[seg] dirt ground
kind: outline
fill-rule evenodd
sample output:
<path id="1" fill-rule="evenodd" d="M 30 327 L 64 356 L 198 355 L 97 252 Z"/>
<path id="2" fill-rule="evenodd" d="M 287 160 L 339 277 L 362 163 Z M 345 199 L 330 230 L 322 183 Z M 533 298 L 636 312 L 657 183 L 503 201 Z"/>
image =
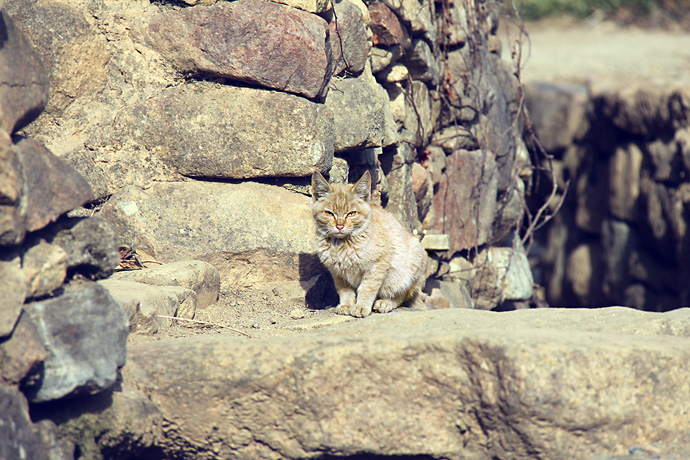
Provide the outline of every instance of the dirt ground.
<path id="1" fill-rule="evenodd" d="M 522 71 L 523 82 L 544 81 L 587 84 L 598 89 L 635 83 L 690 83 L 690 34 L 680 32 L 620 27 L 605 21 L 590 21 L 551 20 L 526 26 L 530 38 L 523 38 L 524 67 Z M 131 334 L 130 341 L 135 342 L 201 335 L 225 334 L 230 336 L 260 338 L 294 334 L 315 330 L 332 324 L 359 319 L 337 315 L 330 309 L 316 310 L 305 308 L 303 300 L 289 292 L 258 286 L 233 286 L 221 272 L 222 282 L 220 297 L 217 303 L 205 309 L 197 310 L 195 322 L 178 320 L 155 336 L 148 337 Z M 517 29 L 504 20 L 500 36 L 504 43 L 502 55 L 504 60 L 510 61 L 518 34 Z"/>

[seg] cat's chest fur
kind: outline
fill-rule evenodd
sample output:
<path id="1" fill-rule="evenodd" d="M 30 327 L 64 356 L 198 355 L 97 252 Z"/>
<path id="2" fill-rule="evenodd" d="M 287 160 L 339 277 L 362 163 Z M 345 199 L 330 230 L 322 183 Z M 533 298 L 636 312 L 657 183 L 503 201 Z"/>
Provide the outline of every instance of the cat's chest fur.
<path id="1" fill-rule="evenodd" d="M 369 256 L 371 252 L 369 237 L 362 237 L 343 240 L 332 237 L 323 237 L 319 239 L 319 257 L 321 261 L 331 272 L 340 277 L 347 280 L 350 284 L 355 286 L 359 284 L 364 274 L 370 269 L 372 262 Z"/>

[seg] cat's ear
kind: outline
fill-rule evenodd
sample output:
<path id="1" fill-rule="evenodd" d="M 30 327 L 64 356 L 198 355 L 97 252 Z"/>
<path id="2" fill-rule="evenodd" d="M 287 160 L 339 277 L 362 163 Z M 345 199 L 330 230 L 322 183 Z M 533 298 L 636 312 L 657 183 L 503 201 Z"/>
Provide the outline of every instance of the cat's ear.
<path id="1" fill-rule="evenodd" d="M 329 194 L 332 190 L 331 186 L 321 174 L 321 173 L 317 171 L 312 174 L 311 191 L 312 201 L 315 202 Z"/>
<path id="2" fill-rule="evenodd" d="M 369 202 L 371 198 L 371 177 L 369 171 L 366 171 L 356 184 L 353 185 L 351 191 L 354 196 L 364 201 Z"/>

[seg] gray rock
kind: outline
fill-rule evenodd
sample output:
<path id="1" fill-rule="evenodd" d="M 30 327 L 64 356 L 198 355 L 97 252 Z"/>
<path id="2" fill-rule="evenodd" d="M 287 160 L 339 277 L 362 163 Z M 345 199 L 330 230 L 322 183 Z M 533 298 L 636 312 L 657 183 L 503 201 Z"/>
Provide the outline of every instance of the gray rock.
<path id="1" fill-rule="evenodd" d="M 44 239 L 39 239 L 36 244 L 32 244 L 28 247 L 22 257 L 22 270 L 26 279 L 27 287 L 26 295 L 27 299 L 43 297 L 50 294 L 63 285 L 67 272 L 67 255 L 63 249 L 59 246 L 47 243 Z"/>
<path id="2" fill-rule="evenodd" d="M 128 364 L 123 371 L 123 394 L 139 393 L 159 412 L 133 410 L 138 406 L 114 404 L 103 420 L 128 420 L 98 431 L 107 441 L 125 445 L 134 438 L 173 457 L 203 449 L 208 458 L 308 458 L 328 452 L 336 456 L 423 456 L 448 459 L 489 458 L 533 459 L 536 451 L 545 459 L 582 458 L 628 446 L 684 439 L 690 425 L 686 416 L 690 402 L 679 397 L 689 378 L 686 364 L 690 356 L 690 319 L 687 308 L 660 315 L 622 308 L 597 309 L 535 309 L 501 313 L 459 309 L 381 315 L 328 327 L 316 333 L 256 341 L 222 336 L 198 337 L 131 345 Z M 73 417 L 69 424 L 76 427 L 87 419 Z M 611 391 L 611 382 L 617 382 L 616 391 Z"/>
<path id="3" fill-rule="evenodd" d="M 126 142 L 129 137 L 152 151 L 159 150 L 157 155 L 169 163 L 170 167 L 187 176 L 241 179 L 259 177 L 309 176 L 316 170 L 327 172 L 331 167 L 333 151 L 333 115 L 329 109 L 300 97 L 284 93 L 257 89 L 216 85 L 204 81 L 168 89 L 158 97 L 140 103 L 124 113 L 115 122 L 115 141 Z"/>
<path id="4" fill-rule="evenodd" d="M 0 386 L 0 458 L 5 459 L 56 460 L 66 460 L 74 458 L 74 446 L 64 441 L 59 441 L 55 424 L 46 420 L 32 425 L 29 413 L 27 400 L 23 394 L 15 388 L 7 386 Z"/>
<path id="5" fill-rule="evenodd" d="M 105 390 L 114 384 L 117 378 L 119 368 L 125 364 L 128 321 L 122 309 L 103 288 L 94 283 L 86 282 L 69 284 L 63 293 L 57 297 L 27 304 L 25 308 L 36 328 L 48 355 L 45 362 L 42 378 L 27 387 L 26 392 L 30 402 L 40 402 L 54 400 L 70 395 L 86 393 L 91 394 Z"/>
<path id="6" fill-rule="evenodd" d="M 393 62 L 395 54 L 392 50 L 387 48 L 382 45 L 376 47 L 372 47 L 369 53 L 369 57 L 372 70 L 372 73 L 376 74 L 389 66 Z"/>
<path id="7" fill-rule="evenodd" d="M 677 142 L 665 142 L 660 139 L 648 143 L 644 151 L 646 155 L 651 161 L 652 165 L 653 179 L 657 181 L 680 183 L 684 178 L 682 171 L 682 161 Z"/>
<path id="8" fill-rule="evenodd" d="M 459 150 L 447 157 L 446 175 L 441 179 L 438 191 L 435 193 L 433 203 L 437 217 L 432 229 L 440 233 L 449 234 L 451 239 L 451 254 L 461 250 L 480 246 L 488 241 L 495 216 L 498 176 L 493 154 L 482 150 L 472 151 Z"/>
<path id="9" fill-rule="evenodd" d="M 177 317 L 185 319 L 193 319 L 196 313 L 197 301 L 196 293 L 190 289 L 179 286 L 157 286 L 131 281 L 110 278 L 98 281 L 99 285 L 106 289 L 112 297 L 123 309 L 129 320 L 129 332 L 145 335 L 154 335 L 165 329 L 169 329 L 175 321 L 170 317 Z"/>
<path id="10" fill-rule="evenodd" d="M 445 234 L 425 234 L 421 241 L 422 245 L 426 250 L 431 251 L 446 251 L 450 249 L 450 239 L 449 235 Z"/>
<path id="11" fill-rule="evenodd" d="M 348 78 L 333 82 L 332 88 L 325 101 L 325 105 L 334 113 L 335 138 L 334 151 L 338 153 L 370 147 L 386 147 L 397 141 L 397 132 L 390 110 L 389 100 L 385 91 L 374 79 L 369 70 L 365 70 L 359 78 Z"/>
<path id="12" fill-rule="evenodd" d="M 425 40 L 421 39 L 414 39 L 412 42 L 412 48 L 409 54 L 406 56 L 405 63 L 410 72 L 410 76 L 414 79 L 429 83 L 432 87 L 437 85 L 440 80 L 440 69 L 435 57 L 431 49 Z"/>
<path id="13" fill-rule="evenodd" d="M 465 7 L 465 3 L 460 1 L 453 1 L 453 2 L 442 4 L 443 11 L 440 14 L 439 41 L 447 45 L 462 45 L 466 42 L 469 29 L 468 27 L 467 14 Z"/>
<path id="14" fill-rule="evenodd" d="M 0 130 L 5 131 L 12 134 L 28 124 L 41 113 L 48 100 L 48 76 L 41 62 L 27 38 L 15 24 L 4 10 L 0 14 L 0 35 L 2 42 L 0 49 Z"/>
<path id="15" fill-rule="evenodd" d="M 221 283 L 219 271 L 209 263 L 197 260 L 186 260 L 154 266 L 140 270 L 128 270 L 117 272 L 110 280 L 132 281 L 155 286 L 176 286 L 191 290 L 196 293 L 197 300 L 196 308 L 205 308 L 218 300 Z"/>
<path id="16" fill-rule="evenodd" d="M 496 217 L 493 224 L 492 233 L 492 237 L 495 244 L 499 245 L 504 243 L 508 244 L 512 243 L 512 239 L 515 235 L 523 220 L 525 205 L 525 186 L 521 179 L 517 179 L 514 187 L 511 187 L 498 198 L 496 208 Z"/>
<path id="17" fill-rule="evenodd" d="M 587 88 L 580 85 L 572 85 L 545 83 L 531 83 L 525 86 L 526 103 L 534 129 L 542 146 L 549 152 L 558 152 L 570 146 L 576 138 L 578 131 L 582 131 L 583 126 L 587 121 L 586 117 L 590 101 Z"/>
<path id="18" fill-rule="evenodd" d="M 118 236 L 107 222 L 98 216 L 94 217 L 63 219 L 50 229 L 51 242 L 64 250 L 67 255 L 67 266 L 69 270 L 92 279 L 102 279 L 112 275 L 119 265 L 120 257 L 118 246 Z"/>
<path id="19" fill-rule="evenodd" d="M 426 145 L 430 140 L 434 130 L 436 120 L 433 118 L 430 94 L 426 85 L 420 81 L 413 81 L 406 89 L 406 93 L 404 98 L 405 104 L 405 115 L 403 124 L 405 128 L 414 134 L 414 144 L 418 147 Z"/>
<path id="20" fill-rule="evenodd" d="M 428 293 L 433 297 L 440 295 L 448 300 L 450 308 L 474 308 L 474 303 L 464 283 L 453 280 L 445 280 L 429 279 L 426 284 L 424 291 Z"/>
<path id="21" fill-rule="evenodd" d="M 20 316 L 12 333 L 7 339 L 0 342 L 0 380 L 3 384 L 18 385 L 26 378 L 31 378 L 30 374 L 37 374 L 40 366 L 46 358 L 46 351 L 42 344 L 34 325 L 26 313 L 22 313 Z"/>
<path id="22" fill-rule="evenodd" d="M 332 70 L 330 43 L 327 23 L 319 16 L 275 3 L 256 0 L 242 0 L 235 2 L 224 2 L 209 7 L 201 6 L 176 10 L 165 10 L 158 14 L 145 18 L 143 23 L 134 25 L 131 32 L 133 38 L 151 47 L 173 62 L 182 71 L 201 75 L 231 79 L 255 84 L 312 98 L 319 98 L 326 94 Z"/>
<path id="23" fill-rule="evenodd" d="M 449 155 L 458 150 L 476 150 L 478 147 L 478 143 L 476 137 L 465 127 L 459 125 L 455 126 L 448 126 L 433 134 L 432 145 L 441 147 L 447 155 Z"/>
<path id="24" fill-rule="evenodd" d="M 386 210 L 390 212 L 402 222 L 404 226 L 411 230 L 419 230 L 421 226 L 417 212 L 417 203 L 412 181 L 412 169 L 411 165 L 416 151 L 407 143 L 399 143 L 396 147 L 391 149 L 381 157 L 382 166 L 387 173 L 386 177 L 388 185 L 388 201 L 386 204 Z"/>
<path id="25" fill-rule="evenodd" d="M 637 246 L 638 237 L 637 232 L 626 223 L 613 219 L 607 219 L 602 226 L 602 230 L 601 239 L 603 251 L 603 290 L 610 300 L 616 299 L 618 293 L 626 287 L 630 280 L 630 274 L 627 268 L 632 249 Z"/>
<path id="26" fill-rule="evenodd" d="M 21 313 L 21 309 L 26 297 L 27 291 L 27 283 L 24 273 L 21 268 L 21 259 L 18 254 L 8 253 L 0 255 L 0 285 L 2 286 L 3 300 L 0 304 L 0 339 L 11 334 Z"/>
<path id="27" fill-rule="evenodd" d="M 329 22 L 330 41 L 332 52 L 333 74 L 337 75 L 344 71 L 350 74 L 358 75 L 364 70 L 371 45 L 367 37 L 366 25 L 361 11 L 359 7 L 347 0 L 341 0 L 335 3 L 333 10 L 334 14 Z"/>
<path id="28" fill-rule="evenodd" d="M 611 157 L 608 168 L 609 180 L 608 206 L 611 214 L 619 219 L 634 222 L 637 217 L 639 204 L 641 177 L 641 171 L 643 159 L 643 154 L 640 149 L 634 144 L 630 144 L 626 146 L 618 148 Z"/>
<path id="29" fill-rule="evenodd" d="M 502 247 L 490 247 L 477 255 L 473 262 L 475 270 L 472 274 L 472 290 L 477 297 L 477 308 L 491 309 L 504 301 L 517 300 L 528 300 L 532 298 L 534 281 L 528 260 L 524 250 Z"/>
<path id="30" fill-rule="evenodd" d="M 103 207 L 100 215 L 110 223 L 122 240 L 129 242 L 131 247 L 145 250 L 164 263 L 194 258 L 198 255 L 220 252 L 236 253 L 257 249 L 264 249 L 278 253 L 315 254 L 316 243 L 309 197 L 288 191 L 281 187 L 250 182 L 236 184 L 207 182 L 184 182 L 180 183 L 157 183 L 145 191 L 132 187 L 124 188 L 110 199 Z"/>
<path id="31" fill-rule="evenodd" d="M 677 128 L 681 121 L 686 119 L 687 115 L 683 100 L 687 97 L 682 91 L 662 85 L 650 85 L 642 84 L 628 86 L 620 90 L 602 94 L 598 99 L 603 116 L 611 120 L 614 126 L 632 134 L 650 138 L 659 137 L 660 133 L 671 134 Z"/>

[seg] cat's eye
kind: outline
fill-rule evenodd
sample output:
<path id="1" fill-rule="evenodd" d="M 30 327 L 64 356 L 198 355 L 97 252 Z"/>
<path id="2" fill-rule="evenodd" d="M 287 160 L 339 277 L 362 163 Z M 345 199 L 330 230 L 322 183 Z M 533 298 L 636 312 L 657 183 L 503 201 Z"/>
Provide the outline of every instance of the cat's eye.
<path id="1" fill-rule="evenodd" d="M 356 215 L 356 211 L 351 211 L 347 213 L 346 217 L 354 217 L 352 216 Z"/>
<path id="2" fill-rule="evenodd" d="M 328 210 L 323 211 L 328 215 L 332 217 L 335 217 L 335 214 L 332 212 Z"/>

